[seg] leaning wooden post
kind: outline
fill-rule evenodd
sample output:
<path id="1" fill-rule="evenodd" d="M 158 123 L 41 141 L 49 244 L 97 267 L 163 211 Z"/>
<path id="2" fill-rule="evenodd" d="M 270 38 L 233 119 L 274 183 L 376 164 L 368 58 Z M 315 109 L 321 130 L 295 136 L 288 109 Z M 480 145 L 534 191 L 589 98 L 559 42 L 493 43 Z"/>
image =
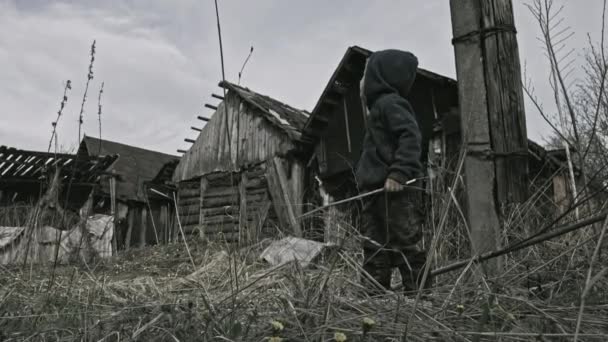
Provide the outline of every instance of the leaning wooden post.
<path id="1" fill-rule="evenodd" d="M 117 240 L 118 226 L 119 220 L 116 205 L 116 180 L 114 174 L 109 178 L 110 188 L 111 211 L 111 215 L 113 218 L 113 234 L 111 243 L 112 245 L 112 255 L 116 254 L 118 249 Z"/>
<path id="2" fill-rule="evenodd" d="M 465 161 L 465 174 L 468 223 L 471 231 L 473 253 L 479 254 L 500 248 L 500 214 L 505 205 L 523 202 L 527 197 L 527 139 L 519 57 L 511 0 L 450 0 L 451 9 L 461 118 L 463 145 L 467 150 Z M 491 273 L 499 272 L 502 261 L 497 259 L 489 262 L 485 270 Z"/>
<path id="3" fill-rule="evenodd" d="M 145 247 L 147 237 L 146 237 L 148 227 L 147 226 L 147 210 L 145 206 L 144 205 L 141 209 L 141 227 L 139 239 L 139 247 Z"/>

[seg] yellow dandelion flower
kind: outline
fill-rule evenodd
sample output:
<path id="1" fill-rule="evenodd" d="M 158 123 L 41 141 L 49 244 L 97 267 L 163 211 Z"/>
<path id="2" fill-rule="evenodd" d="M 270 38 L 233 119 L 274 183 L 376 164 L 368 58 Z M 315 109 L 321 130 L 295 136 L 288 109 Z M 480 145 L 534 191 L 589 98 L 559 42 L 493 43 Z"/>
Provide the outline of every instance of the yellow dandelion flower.
<path id="1" fill-rule="evenodd" d="M 347 341 L 347 337 L 344 333 L 338 332 L 337 331 L 334 335 L 334 340 L 337 342 L 343 342 Z"/>
<path id="2" fill-rule="evenodd" d="M 273 330 L 273 331 L 278 332 L 279 332 L 283 331 L 284 327 L 282 323 L 280 321 L 274 320 L 270 323 Z"/>
<path id="3" fill-rule="evenodd" d="M 370 331 L 376 323 L 373 319 L 366 317 L 367 318 L 363 318 L 362 323 L 363 331 L 366 332 Z"/>

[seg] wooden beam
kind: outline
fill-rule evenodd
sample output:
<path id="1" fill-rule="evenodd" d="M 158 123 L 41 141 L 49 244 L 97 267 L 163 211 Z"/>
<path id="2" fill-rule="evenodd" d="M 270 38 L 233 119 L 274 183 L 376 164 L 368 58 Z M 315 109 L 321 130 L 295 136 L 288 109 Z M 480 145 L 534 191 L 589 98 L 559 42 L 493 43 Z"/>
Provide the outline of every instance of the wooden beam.
<path id="1" fill-rule="evenodd" d="M 202 129 L 200 128 L 196 128 L 198 127 L 191 126 L 191 129 L 198 132 L 202 132 Z"/>
<path id="2" fill-rule="evenodd" d="M 210 119 L 206 117 L 201 116 L 197 116 L 198 119 L 203 121 L 208 122 Z"/>
<path id="3" fill-rule="evenodd" d="M 224 97 L 220 95 L 214 94 L 212 94 L 212 98 L 213 97 L 220 100 L 224 100 Z"/>
<path id="4" fill-rule="evenodd" d="M 214 106 L 210 104 L 205 104 L 204 106 L 207 108 L 214 110 L 217 110 L 218 107 Z"/>
<path id="5" fill-rule="evenodd" d="M 187 138 L 185 138 L 184 141 L 187 142 L 191 143 L 195 143 L 195 140 Z"/>
<path id="6" fill-rule="evenodd" d="M 180 153 L 185 153 L 188 151 L 181 149 L 177 149 L 177 152 Z"/>

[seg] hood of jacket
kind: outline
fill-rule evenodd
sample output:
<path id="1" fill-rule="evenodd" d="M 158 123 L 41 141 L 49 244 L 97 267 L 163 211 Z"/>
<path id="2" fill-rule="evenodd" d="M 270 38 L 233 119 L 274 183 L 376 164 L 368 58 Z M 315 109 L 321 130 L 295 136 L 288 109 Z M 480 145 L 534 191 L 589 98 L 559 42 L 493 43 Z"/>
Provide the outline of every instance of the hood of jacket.
<path id="1" fill-rule="evenodd" d="M 377 99 L 384 95 L 395 93 L 403 97 L 407 96 L 415 80 L 418 64 L 418 60 L 416 56 L 409 52 L 398 50 L 390 49 L 374 52 L 368 59 L 363 81 L 363 93 L 368 109 L 372 106 Z"/>

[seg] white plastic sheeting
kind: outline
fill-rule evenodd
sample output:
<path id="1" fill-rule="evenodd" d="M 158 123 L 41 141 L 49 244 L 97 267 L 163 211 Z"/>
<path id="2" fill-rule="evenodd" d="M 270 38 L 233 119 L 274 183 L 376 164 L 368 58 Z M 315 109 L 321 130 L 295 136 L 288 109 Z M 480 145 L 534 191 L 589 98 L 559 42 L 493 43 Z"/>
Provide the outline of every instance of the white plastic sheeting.
<path id="1" fill-rule="evenodd" d="M 302 267 L 306 267 L 326 248 L 334 246 L 335 245 L 294 237 L 287 237 L 273 242 L 261 253 L 260 258 L 266 261 L 270 264 L 274 266 L 280 265 L 297 260 Z"/>
<path id="2" fill-rule="evenodd" d="M 86 224 L 87 237 L 83 237 L 80 229 L 76 227 L 68 231 L 63 231 L 47 226 L 40 227 L 33 231 L 27 230 L 23 227 L 0 227 L 0 264 L 7 264 L 23 262 L 27 253 L 28 260 L 41 263 L 54 261 L 56 251 L 58 261 L 63 263 L 68 261 L 71 257 L 93 255 L 103 258 L 112 257 L 112 240 L 114 232 L 113 216 L 97 214 L 88 218 Z M 59 241 L 59 251 L 55 249 Z"/>

